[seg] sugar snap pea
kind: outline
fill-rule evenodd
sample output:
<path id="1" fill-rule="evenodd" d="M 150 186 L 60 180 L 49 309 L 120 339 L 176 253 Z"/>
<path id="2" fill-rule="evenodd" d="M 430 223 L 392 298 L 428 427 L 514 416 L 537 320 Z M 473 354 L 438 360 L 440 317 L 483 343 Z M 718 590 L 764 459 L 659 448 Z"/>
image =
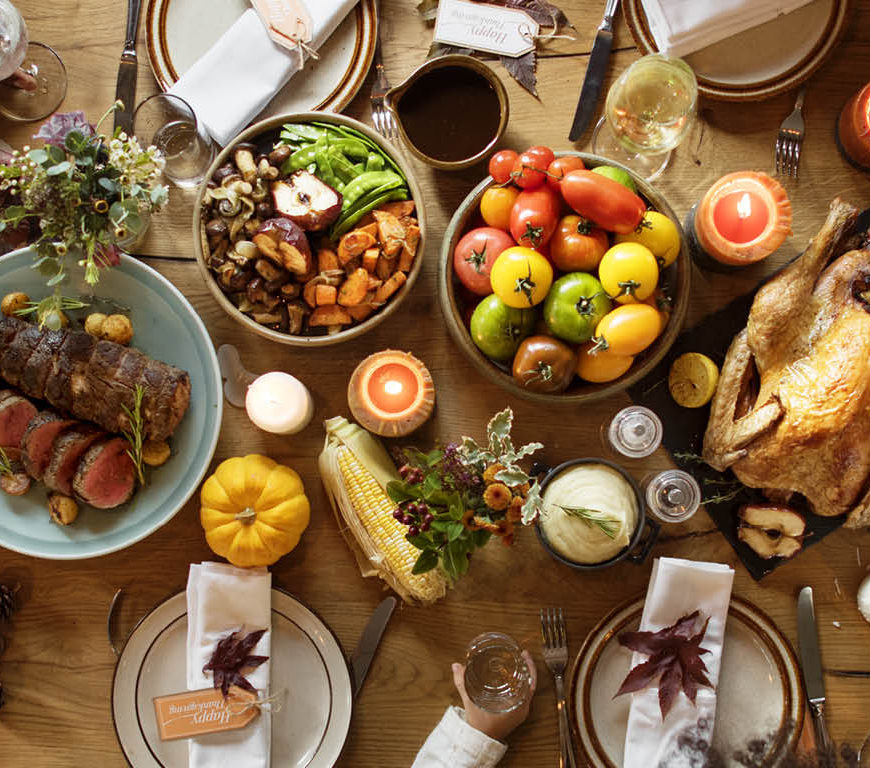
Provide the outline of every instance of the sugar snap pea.
<path id="1" fill-rule="evenodd" d="M 332 167 L 335 173 L 342 182 L 346 183 L 351 181 L 358 175 L 353 164 L 335 147 L 330 147 L 328 151 L 329 159 Z"/>
<path id="2" fill-rule="evenodd" d="M 374 190 L 387 184 L 398 186 L 404 183 L 403 178 L 391 171 L 375 171 L 361 174 L 347 184 L 344 193 L 343 211 L 350 209 L 362 196 Z"/>
<path id="3" fill-rule="evenodd" d="M 314 142 L 323 136 L 328 135 L 325 128 L 311 124 L 301 123 L 287 123 L 282 126 L 281 137 L 284 138 L 286 133 L 288 138 L 295 137 L 293 140 L 302 140 L 308 142 Z"/>
<path id="4" fill-rule="evenodd" d="M 341 236 L 348 231 L 364 216 L 380 206 L 388 202 L 404 200 L 408 199 L 408 192 L 403 188 L 401 189 L 395 189 L 384 192 L 371 200 L 366 204 L 348 216 L 337 221 L 331 232 L 331 237 L 334 238 Z"/>
<path id="5" fill-rule="evenodd" d="M 383 157 L 380 153 L 370 152 L 367 159 L 364 170 L 367 172 L 384 170 L 384 161 Z"/>
<path id="6" fill-rule="evenodd" d="M 298 150 L 285 160 L 281 167 L 281 173 L 288 175 L 309 165 L 316 162 L 316 152 L 315 145 L 312 144 L 302 149 Z"/>
<path id="7" fill-rule="evenodd" d="M 317 174 L 321 180 L 333 188 L 337 188 L 339 181 L 333 169 L 328 151 L 329 147 L 329 137 L 325 135 L 319 138 L 315 144 L 315 159 L 317 166 Z"/>

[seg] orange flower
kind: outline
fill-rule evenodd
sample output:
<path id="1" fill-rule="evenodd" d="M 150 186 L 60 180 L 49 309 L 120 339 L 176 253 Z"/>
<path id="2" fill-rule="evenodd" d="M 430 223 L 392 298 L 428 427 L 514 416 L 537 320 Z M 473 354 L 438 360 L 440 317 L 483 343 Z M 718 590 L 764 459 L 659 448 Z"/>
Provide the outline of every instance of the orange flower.
<path id="1" fill-rule="evenodd" d="M 495 463 L 487 467 L 483 474 L 483 479 L 486 484 L 489 485 L 496 482 L 495 475 L 505 469 L 504 465 L 499 463 Z"/>
<path id="2" fill-rule="evenodd" d="M 483 502 L 494 511 L 502 511 L 508 508 L 511 502 L 512 495 L 508 487 L 502 483 L 497 482 L 488 486 L 483 495 Z"/>
<path id="3" fill-rule="evenodd" d="M 524 499 L 519 496 L 514 496 L 511 501 L 506 517 L 509 521 L 516 523 L 521 521 L 522 517 L 522 510 L 524 503 Z"/>

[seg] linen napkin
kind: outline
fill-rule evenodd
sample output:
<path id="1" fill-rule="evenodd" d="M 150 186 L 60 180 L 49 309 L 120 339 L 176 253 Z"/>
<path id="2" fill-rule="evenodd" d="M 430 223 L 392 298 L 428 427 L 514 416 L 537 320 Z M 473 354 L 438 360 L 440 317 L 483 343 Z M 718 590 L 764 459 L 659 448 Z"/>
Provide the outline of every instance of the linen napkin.
<path id="1" fill-rule="evenodd" d="M 251 7 L 216 42 L 211 48 L 184 73 L 168 92 L 187 101 L 217 143 L 224 146 L 261 111 L 284 85 L 302 66 L 302 57 L 298 51 L 289 51 L 272 41 L 257 12 Z M 305 0 L 313 25 L 310 48 L 319 49 L 356 4 L 357 0 Z"/>
<path id="2" fill-rule="evenodd" d="M 772 20 L 778 16 L 787 14 L 807 4 L 813 0 L 717 0 L 713 2 L 694 0 L 642 0 L 651 33 L 660 52 L 673 56 L 680 57 Z"/>
<path id="3" fill-rule="evenodd" d="M 654 562 L 640 627 L 641 631 L 657 631 L 676 622 L 681 617 L 698 609 L 702 620 L 711 617 L 701 646 L 711 651 L 702 657 L 707 667 L 709 680 L 717 687 L 728 610 L 734 574 L 733 568 L 723 564 L 660 557 Z M 694 706 L 681 690 L 665 720 L 661 716 L 657 685 L 653 685 L 632 695 L 625 745 L 624 768 L 648 768 L 661 765 L 677 768 L 691 765 L 691 755 L 680 755 L 678 751 L 678 736 L 690 728 L 707 743 L 711 743 L 716 705 L 716 690 L 699 686 Z M 632 662 L 632 668 L 649 657 L 635 652 Z"/>
<path id="4" fill-rule="evenodd" d="M 246 632 L 264 628 L 271 630 L 271 573 L 266 569 L 242 569 L 226 564 L 206 562 L 190 566 L 187 588 L 188 623 L 187 646 L 187 686 L 190 691 L 212 687 L 212 675 L 201 671 L 210 658 L 218 641 L 229 633 L 241 629 Z M 270 763 L 271 715 L 262 709 L 257 718 L 242 729 L 211 734 L 189 740 L 189 768 L 268 768 Z M 262 694 L 268 694 L 270 661 L 245 674 L 247 680 Z M 267 631 L 253 649 L 252 654 L 270 656 L 271 631 Z"/>

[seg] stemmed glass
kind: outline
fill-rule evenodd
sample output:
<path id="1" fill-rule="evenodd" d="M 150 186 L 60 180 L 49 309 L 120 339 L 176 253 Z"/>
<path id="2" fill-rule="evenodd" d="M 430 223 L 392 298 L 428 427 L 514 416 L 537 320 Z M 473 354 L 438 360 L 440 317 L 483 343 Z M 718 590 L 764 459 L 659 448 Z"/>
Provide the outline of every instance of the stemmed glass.
<path id="1" fill-rule="evenodd" d="M 593 152 L 623 164 L 650 181 L 657 178 L 666 168 L 673 150 L 686 135 L 695 112 L 697 99 L 697 82 L 693 71 L 683 60 L 659 54 L 651 54 L 641 58 L 626 69 L 608 91 L 604 116 L 599 121 L 593 133 L 592 144 Z"/>
<path id="2" fill-rule="evenodd" d="M 62 61 L 55 51 L 46 45 L 29 41 L 28 31 L 22 15 L 9 0 L 0 0 L 0 81 L 10 78 L 19 68 L 35 81 L 32 90 L 0 82 L 0 114 L 11 120 L 23 122 L 38 120 L 46 117 L 56 110 L 65 96 L 67 87 L 67 75 Z"/>

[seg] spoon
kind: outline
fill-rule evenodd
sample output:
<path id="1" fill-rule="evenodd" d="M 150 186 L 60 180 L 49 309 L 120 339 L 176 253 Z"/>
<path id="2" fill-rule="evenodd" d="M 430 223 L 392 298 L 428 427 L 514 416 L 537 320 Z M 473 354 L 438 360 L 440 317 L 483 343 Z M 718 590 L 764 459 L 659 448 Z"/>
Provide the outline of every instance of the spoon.
<path id="1" fill-rule="evenodd" d="M 244 409 L 247 389 L 258 376 L 244 368 L 237 348 L 229 343 L 219 346 L 217 353 L 221 375 L 224 380 L 223 392 L 226 400 L 235 407 Z"/>

